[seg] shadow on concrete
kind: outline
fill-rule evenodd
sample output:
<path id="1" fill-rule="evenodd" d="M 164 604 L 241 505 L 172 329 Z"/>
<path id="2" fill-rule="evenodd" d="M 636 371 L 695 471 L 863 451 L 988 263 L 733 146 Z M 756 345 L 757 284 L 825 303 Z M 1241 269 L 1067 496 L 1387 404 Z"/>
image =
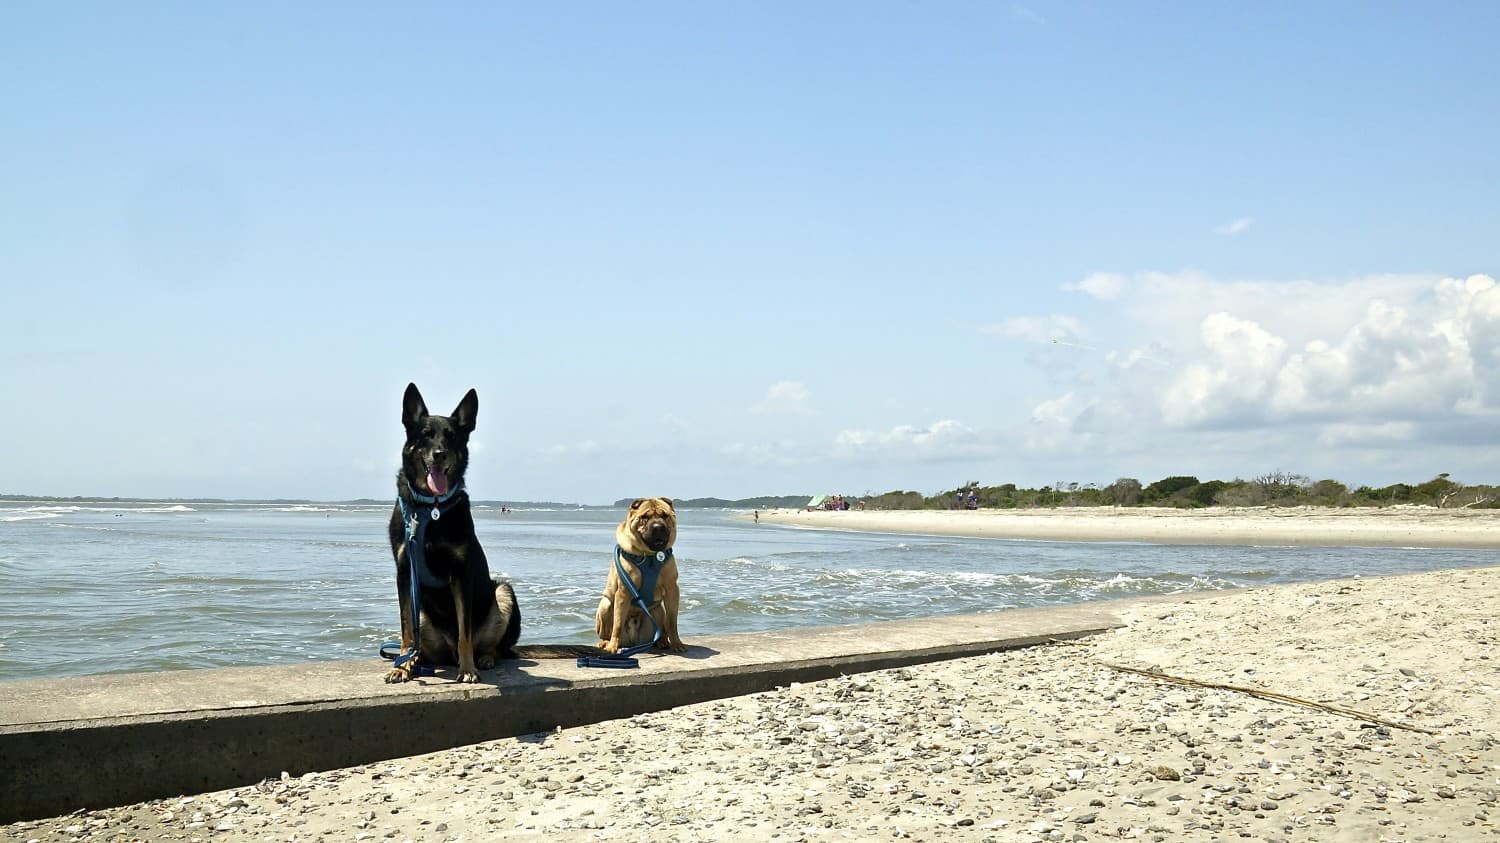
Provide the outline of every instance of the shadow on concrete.
<path id="1" fill-rule="evenodd" d="M 708 647 L 703 646 L 689 645 L 686 651 L 679 653 L 671 653 L 659 651 L 650 651 L 650 656 L 664 658 L 676 658 L 694 660 L 704 660 L 720 654 L 721 651 Z M 642 656 L 649 655 L 642 652 Z"/>

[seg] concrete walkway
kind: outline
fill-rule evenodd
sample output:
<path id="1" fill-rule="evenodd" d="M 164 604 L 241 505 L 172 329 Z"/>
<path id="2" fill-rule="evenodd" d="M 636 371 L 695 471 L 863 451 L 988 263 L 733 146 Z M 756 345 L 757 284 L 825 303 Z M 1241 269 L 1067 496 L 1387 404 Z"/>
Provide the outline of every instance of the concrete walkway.
<path id="1" fill-rule="evenodd" d="M 459 685 L 448 670 L 401 686 L 383 683 L 386 663 L 376 659 L 303 665 L 115 675 L 0 683 L 0 814 L 0 823 L 60 815 L 79 808 L 98 808 L 251 784 L 268 777 L 339 768 L 508 737 L 582 725 L 843 675 L 970 656 L 1092 634 L 1120 626 L 1106 603 L 778 632 L 694 638 L 686 655 L 644 655 L 638 670 L 580 669 L 571 660 L 513 661 L 486 672 L 480 685 Z"/>

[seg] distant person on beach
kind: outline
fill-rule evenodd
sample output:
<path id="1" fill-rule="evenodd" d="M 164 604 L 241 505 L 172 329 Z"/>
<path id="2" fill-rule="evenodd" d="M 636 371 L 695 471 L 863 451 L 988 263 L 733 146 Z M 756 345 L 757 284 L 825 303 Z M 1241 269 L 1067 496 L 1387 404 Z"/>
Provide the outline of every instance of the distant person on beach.
<path id="1" fill-rule="evenodd" d="M 754 521 L 757 525 L 759 522 L 759 514 L 758 510 L 754 510 Z"/>

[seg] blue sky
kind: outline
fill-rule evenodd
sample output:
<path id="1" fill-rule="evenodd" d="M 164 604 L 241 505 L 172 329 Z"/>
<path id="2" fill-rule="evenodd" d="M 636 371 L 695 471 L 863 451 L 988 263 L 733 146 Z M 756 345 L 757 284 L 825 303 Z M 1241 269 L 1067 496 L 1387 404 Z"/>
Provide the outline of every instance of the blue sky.
<path id="1" fill-rule="evenodd" d="M 1500 7 L 1491 3 L 824 3 L 730 4 L 259 4 L 9 4 L 0 10 L 0 277 L 9 313 L 0 344 L 9 412 L 0 414 L 0 493 L 343 499 L 388 496 L 398 459 L 400 391 L 414 380 L 440 413 L 475 386 L 481 399 L 470 486 L 480 498 L 603 502 L 640 495 L 712 496 L 947 489 L 968 481 L 1033 485 L 1189 474 L 1226 478 L 1282 470 L 1375 485 L 1448 473 L 1465 482 L 1500 482 L 1493 431 L 1500 402 L 1499 86 L 1492 55 Z"/>

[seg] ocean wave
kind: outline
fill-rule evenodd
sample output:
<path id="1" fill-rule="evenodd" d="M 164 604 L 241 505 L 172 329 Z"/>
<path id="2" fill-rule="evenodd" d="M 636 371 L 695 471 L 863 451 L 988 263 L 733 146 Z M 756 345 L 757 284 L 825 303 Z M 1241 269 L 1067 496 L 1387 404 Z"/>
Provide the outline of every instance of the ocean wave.
<path id="1" fill-rule="evenodd" d="M 742 567 L 758 566 L 764 564 L 759 561 L 750 557 L 744 556 L 737 556 L 724 559 L 698 560 L 700 565 L 724 565 Z"/>
<path id="2" fill-rule="evenodd" d="M 271 507 L 264 511 L 288 513 L 328 513 L 346 511 L 338 507 L 332 507 L 309 505 L 293 505 L 282 507 Z"/>
<path id="3" fill-rule="evenodd" d="M 43 512 L 68 513 L 82 511 L 87 508 L 74 505 L 40 505 L 20 508 L 20 512 Z"/>
<path id="4" fill-rule="evenodd" d="M 99 506 L 49 505 L 0 510 L 0 521 L 16 521 L 55 518 L 81 513 L 132 513 L 171 514 L 189 512 L 196 512 L 194 508 L 184 505 L 179 504 L 159 506 Z"/>
<path id="5" fill-rule="evenodd" d="M 798 614 L 801 610 L 795 607 L 775 603 L 771 598 L 759 597 L 757 598 L 736 598 L 721 605 L 718 610 L 728 614 L 756 615 L 769 616 L 786 616 Z"/>
<path id="6" fill-rule="evenodd" d="M 33 520 L 54 519 L 63 517 L 64 513 L 58 512 L 36 512 L 24 511 L 9 513 L 0 516 L 0 522 L 17 522 Z"/>
<path id="7" fill-rule="evenodd" d="M 1033 598 L 1070 597 L 1075 599 L 1180 593 L 1199 590 L 1216 590 L 1240 586 L 1232 576 L 1187 574 L 1164 572 L 1137 575 L 1121 572 L 1070 572 L 1064 575 L 1017 572 L 1001 573 L 965 571 L 937 571 L 902 569 L 860 569 L 820 570 L 811 574 L 808 582 L 816 589 L 843 590 L 855 583 L 867 594 L 907 593 L 912 594 L 939 592 L 945 595 L 966 595 L 972 597 L 1029 595 Z"/>

